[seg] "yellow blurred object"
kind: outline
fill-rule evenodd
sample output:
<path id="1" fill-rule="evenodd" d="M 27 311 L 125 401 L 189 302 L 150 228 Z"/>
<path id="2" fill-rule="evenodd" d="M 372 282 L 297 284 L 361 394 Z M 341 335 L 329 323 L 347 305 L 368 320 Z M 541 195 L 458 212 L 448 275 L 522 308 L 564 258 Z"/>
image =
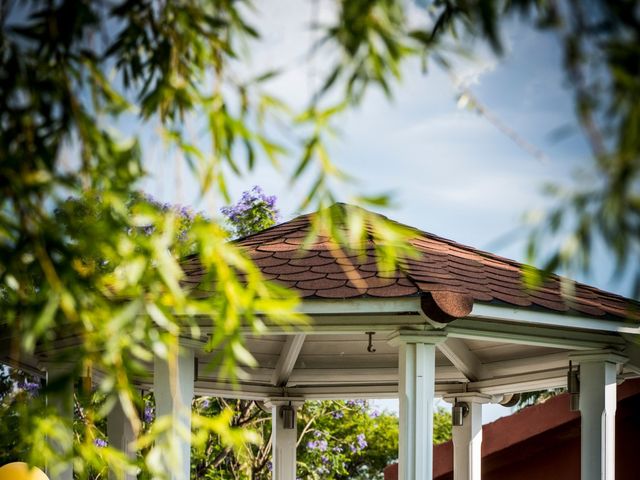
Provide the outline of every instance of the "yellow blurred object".
<path id="1" fill-rule="evenodd" d="M 50 480 L 43 471 L 36 467 L 29 467 L 25 462 L 14 462 L 0 467 L 0 480 Z"/>

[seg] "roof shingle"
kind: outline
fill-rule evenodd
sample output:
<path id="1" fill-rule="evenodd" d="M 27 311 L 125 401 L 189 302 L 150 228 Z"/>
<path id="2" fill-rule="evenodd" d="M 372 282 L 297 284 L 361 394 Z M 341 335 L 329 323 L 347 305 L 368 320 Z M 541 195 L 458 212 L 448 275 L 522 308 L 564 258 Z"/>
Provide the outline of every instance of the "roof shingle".
<path id="1" fill-rule="evenodd" d="M 543 287 L 535 290 L 525 289 L 522 264 L 415 229 L 415 237 L 410 240 L 419 253 L 419 258 L 402 260 L 399 272 L 382 272 L 377 265 L 373 241 L 368 241 L 364 251 L 355 254 L 346 248 L 339 248 L 320 237 L 304 249 L 303 243 L 310 230 L 313 214 L 307 214 L 237 241 L 268 278 L 297 291 L 306 298 L 400 297 L 421 296 L 449 312 L 440 320 L 447 321 L 465 314 L 466 307 L 470 311 L 473 302 L 498 303 L 560 313 L 573 312 L 593 317 L 621 318 L 638 320 L 639 303 L 586 285 L 575 283 L 570 294 L 562 294 L 560 277 L 552 275 L 547 278 Z M 187 283 L 196 284 L 202 277 L 202 268 L 196 258 L 191 258 L 183 264 Z"/>

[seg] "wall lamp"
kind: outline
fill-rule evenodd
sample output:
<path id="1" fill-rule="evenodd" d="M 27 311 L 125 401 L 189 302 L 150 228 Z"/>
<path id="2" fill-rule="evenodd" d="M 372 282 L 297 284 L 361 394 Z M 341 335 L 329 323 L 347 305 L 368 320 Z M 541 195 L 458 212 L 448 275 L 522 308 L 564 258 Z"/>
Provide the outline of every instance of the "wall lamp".
<path id="1" fill-rule="evenodd" d="M 579 373 L 579 365 L 574 369 L 570 360 L 569 365 L 569 369 L 567 375 L 567 389 L 570 396 L 570 411 L 578 411 L 579 409 L 580 386 Z"/>
<path id="2" fill-rule="evenodd" d="M 295 420 L 296 414 L 295 410 L 290 401 L 289 405 L 285 405 L 280 408 L 280 415 L 283 420 L 283 428 L 288 430 L 295 429 Z"/>
<path id="3" fill-rule="evenodd" d="M 469 407 L 467 403 L 463 402 L 458 402 L 456 398 L 454 405 L 452 409 L 452 426 L 463 426 L 463 419 L 468 415 L 469 411 Z"/>

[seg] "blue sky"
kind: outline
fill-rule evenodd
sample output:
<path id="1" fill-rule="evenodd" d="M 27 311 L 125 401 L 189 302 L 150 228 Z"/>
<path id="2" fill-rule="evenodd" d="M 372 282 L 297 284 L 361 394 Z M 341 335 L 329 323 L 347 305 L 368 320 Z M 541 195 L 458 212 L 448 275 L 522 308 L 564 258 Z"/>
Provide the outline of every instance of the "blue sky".
<path id="1" fill-rule="evenodd" d="M 460 64 L 454 73 L 497 119 L 547 156 L 540 160 L 517 144 L 484 117 L 457 105 L 459 91 L 449 75 L 435 68 L 424 75 L 416 61 L 407 65 L 402 83 L 396 87 L 394 99 L 390 101 L 377 91 L 371 91 L 359 108 L 344 115 L 339 124 L 340 137 L 331 143 L 330 150 L 335 162 L 358 179 L 359 185 L 349 191 L 394 192 L 394 207 L 382 212 L 399 221 L 460 242 L 520 260 L 524 259 L 522 243 L 499 241 L 506 234 L 522 231 L 524 212 L 543 209 L 549 202 L 540 192 L 543 184 L 550 181 L 570 186 L 572 171 L 589 163 L 589 153 L 583 138 L 578 132 L 573 112 L 572 93 L 566 86 L 560 66 L 560 48 L 555 38 L 512 21 L 504 32 L 507 54 L 497 59 L 481 48 L 474 59 Z M 313 38 L 308 29 L 311 2 L 271 0 L 260 4 L 259 26 L 265 40 L 252 50 L 252 69 L 256 72 L 285 65 L 289 68 L 282 76 L 269 84 L 270 90 L 295 106 L 302 106 L 319 80 L 313 80 L 326 66 L 323 58 L 318 58 L 311 64 L 301 61 Z M 210 214 L 221 206 L 220 199 L 214 204 L 198 200 L 196 183 L 185 169 L 176 168 L 154 139 L 147 141 L 147 165 L 153 176 L 144 188 L 164 200 L 187 204 Z M 231 180 L 231 193 L 235 198 L 256 183 L 278 197 L 283 219 L 291 219 L 307 185 L 304 181 L 294 189 L 289 186 L 284 175 L 274 171 L 264 162 L 254 172 Z M 561 141 L 551 139 L 554 129 L 572 126 L 576 134 Z M 612 288 L 609 277 L 599 272 L 590 282 L 605 288 Z M 325 1 L 319 0 L 321 20 L 332 16 Z M 291 171 L 296 158 L 284 162 L 284 172 Z"/>
<path id="2" fill-rule="evenodd" d="M 498 241 L 509 233 L 523 238 L 523 215 L 528 211 L 543 209 L 549 203 L 539 191 L 546 181 L 570 186 L 573 173 L 579 166 L 589 166 L 589 153 L 584 140 L 577 130 L 571 93 L 562 74 L 560 46 L 554 37 L 514 21 L 504 29 L 507 53 L 499 60 L 480 47 L 474 60 L 459 63 L 454 74 L 498 120 L 545 154 L 544 160 L 535 157 L 481 116 L 457 105 L 458 90 L 449 74 L 433 69 L 425 76 L 416 62 L 406 66 L 402 84 L 395 89 L 395 99 L 390 102 L 378 92 L 371 92 L 360 108 L 347 114 L 340 125 L 341 137 L 331 144 L 331 153 L 336 163 L 358 178 L 361 188 L 368 192 L 394 191 L 394 208 L 382 212 L 391 218 L 453 240 L 519 260 L 525 260 L 522 241 Z M 320 57 L 310 64 L 301 60 L 315 36 L 308 31 L 312 3 L 293 0 L 258 1 L 260 29 L 265 41 L 252 50 L 252 68 L 257 70 L 288 65 L 289 69 L 269 86 L 272 91 L 294 105 L 302 106 L 318 81 L 314 75 L 326 68 L 326 61 Z M 154 145 L 147 152 L 147 163 L 153 177 L 144 187 L 162 200 L 186 204 L 210 214 L 222 205 L 198 201 L 196 184 L 185 171 L 169 166 L 158 147 Z M 278 195 L 283 220 L 291 218 L 306 184 L 291 189 L 283 176 L 266 167 L 260 167 L 254 172 L 231 182 L 232 195 L 237 199 L 242 191 L 258 183 L 267 193 Z M 612 282 L 607 258 L 599 255 L 592 276 L 578 278 L 605 289 L 628 293 L 625 283 Z M 575 133 L 561 141 L 552 140 L 554 129 L 572 127 Z M 318 0 L 319 19 L 328 19 L 332 14 L 326 1 Z"/>

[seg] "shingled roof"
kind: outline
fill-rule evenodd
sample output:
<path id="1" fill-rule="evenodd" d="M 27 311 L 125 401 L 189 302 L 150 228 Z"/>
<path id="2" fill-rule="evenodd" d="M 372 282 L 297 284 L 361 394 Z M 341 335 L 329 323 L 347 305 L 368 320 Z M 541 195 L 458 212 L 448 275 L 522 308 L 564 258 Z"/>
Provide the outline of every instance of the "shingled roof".
<path id="1" fill-rule="evenodd" d="M 530 308 L 560 313 L 571 313 L 600 318 L 637 319 L 638 304 L 626 298 L 576 282 L 572 296 L 561 294 L 561 278 L 552 274 L 543 286 L 534 290 L 526 289 L 523 283 L 523 264 L 412 228 L 415 234 L 411 241 L 420 254 L 419 258 L 403 260 L 400 272 L 379 271 L 373 240 L 368 241 L 364 252 L 356 253 L 346 248 L 339 249 L 322 236 L 304 250 L 302 245 L 311 228 L 313 213 L 299 216 L 289 221 L 236 241 L 238 245 L 244 248 L 268 280 L 272 280 L 296 291 L 302 298 L 345 299 L 361 297 L 385 297 L 390 298 L 421 296 L 428 300 L 423 305 L 436 307 L 431 313 L 443 322 L 467 315 L 475 302 Z M 196 257 L 184 262 L 187 283 L 198 284 L 203 273 Z M 338 203 L 334 208 L 345 208 Z"/>

